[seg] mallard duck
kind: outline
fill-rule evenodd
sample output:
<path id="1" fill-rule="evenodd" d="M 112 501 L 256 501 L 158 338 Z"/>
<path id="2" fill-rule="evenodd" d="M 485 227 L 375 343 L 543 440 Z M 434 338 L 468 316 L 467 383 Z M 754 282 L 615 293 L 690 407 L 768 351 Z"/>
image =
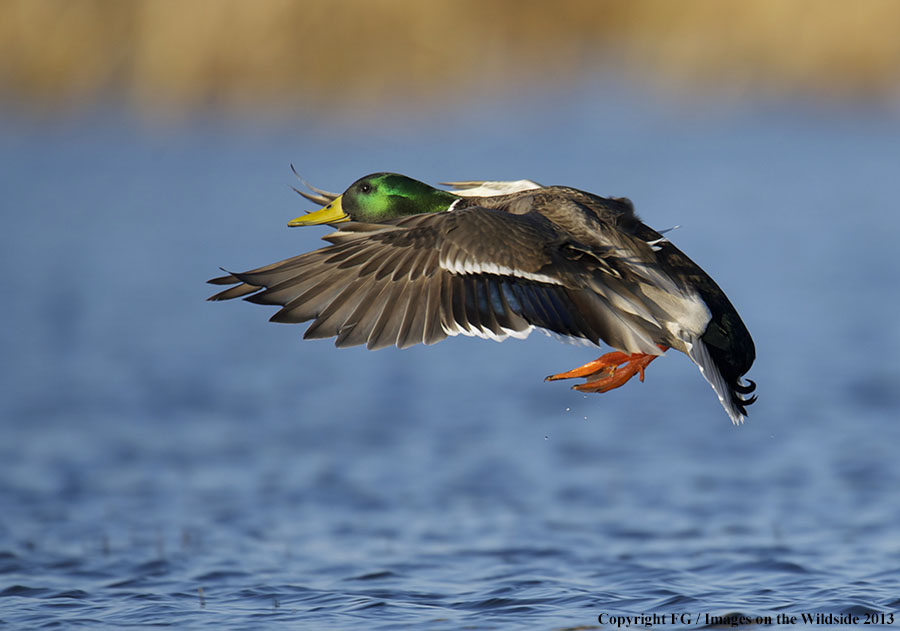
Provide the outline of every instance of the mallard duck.
<path id="1" fill-rule="evenodd" d="M 647 365 L 670 348 L 687 354 L 710 384 L 734 424 L 742 424 L 756 384 L 741 380 L 756 358 L 753 341 L 741 318 L 715 281 L 660 233 L 641 222 L 628 198 L 606 198 L 569 187 L 543 186 L 529 180 L 514 182 L 451 182 L 447 191 L 394 173 L 377 173 L 358 179 L 341 196 L 308 186 L 313 193 L 296 192 L 325 207 L 290 221 L 289 226 L 332 224 L 338 229 L 322 238 L 332 245 L 244 273 L 233 273 L 208 281 L 216 285 L 234 285 L 209 298 L 216 301 L 243 297 L 253 303 L 281 306 L 271 322 L 300 323 L 312 320 L 303 338 L 335 338 L 337 348 L 364 344 L 370 349 L 433 343 L 458 334 L 502 340 L 508 337 L 524 338 L 535 328 L 574 340 L 617 349 L 578 368 L 549 376 L 547 380 L 585 378 L 572 388 L 584 392 L 604 392 L 620 386 L 637 374 L 642 382 Z"/>

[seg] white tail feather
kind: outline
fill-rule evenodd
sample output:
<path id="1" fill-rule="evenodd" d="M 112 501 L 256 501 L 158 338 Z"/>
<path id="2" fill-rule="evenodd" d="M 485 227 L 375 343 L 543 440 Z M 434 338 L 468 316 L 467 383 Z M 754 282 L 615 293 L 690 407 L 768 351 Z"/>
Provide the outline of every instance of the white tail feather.
<path id="1" fill-rule="evenodd" d="M 734 425 L 739 425 L 743 423 L 745 417 L 737 408 L 732 399 L 731 389 L 714 363 L 703 341 L 698 338 L 693 338 L 689 343 L 689 356 L 698 367 L 702 375 L 715 391 L 721 404 L 731 419 Z"/>

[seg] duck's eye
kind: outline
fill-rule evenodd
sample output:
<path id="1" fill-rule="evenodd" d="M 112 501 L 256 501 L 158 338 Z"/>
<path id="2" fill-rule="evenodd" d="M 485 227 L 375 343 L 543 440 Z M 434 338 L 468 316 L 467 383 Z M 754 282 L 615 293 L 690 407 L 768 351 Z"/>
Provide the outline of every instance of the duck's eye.
<path id="1" fill-rule="evenodd" d="M 371 185 L 367 183 L 365 183 L 360 186 L 360 191 L 363 193 L 370 193 L 372 189 Z"/>

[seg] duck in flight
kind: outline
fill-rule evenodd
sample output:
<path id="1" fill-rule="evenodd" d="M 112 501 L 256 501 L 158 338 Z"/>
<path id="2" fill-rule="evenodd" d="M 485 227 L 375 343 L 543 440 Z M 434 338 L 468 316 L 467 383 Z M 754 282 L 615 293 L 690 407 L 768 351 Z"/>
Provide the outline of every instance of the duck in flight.
<path id="1" fill-rule="evenodd" d="M 756 358 L 752 338 L 734 307 L 713 279 L 659 232 L 641 222 L 627 198 L 606 198 L 563 186 L 541 186 L 531 181 L 447 183 L 454 191 L 438 189 L 400 174 L 376 173 L 357 180 L 341 196 L 310 187 L 314 193 L 296 192 L 325 207 L 290 221 L 289 226 L 331 224 L 338 230 L 324 236 L 326 247 L 243 273 L 233 273 L 208 281 L 214 285 L 231 285 L 209 299 L 222 301 L 239 297 L 254 303 L 281 306 L 270 321 L 289 323 L 311 322 L 303 338 L 335 338 L 337 348 L 364 344 L 370 349 L 432 344 L 459 333 L 498 340 L 526 337 L 534 328 L 598 346 L 602 343 L 616 349 L 578 368 L 549 376 L 547 380 L 582 378 L 586 381 L 572 387 L 583 392 L 607 392 L 637 375 L 643 382 L 646 366 L 670 348 L 687 354 L 710 384 L 734 424 L 742 424 L 756 384 L 742 380 Z"/>

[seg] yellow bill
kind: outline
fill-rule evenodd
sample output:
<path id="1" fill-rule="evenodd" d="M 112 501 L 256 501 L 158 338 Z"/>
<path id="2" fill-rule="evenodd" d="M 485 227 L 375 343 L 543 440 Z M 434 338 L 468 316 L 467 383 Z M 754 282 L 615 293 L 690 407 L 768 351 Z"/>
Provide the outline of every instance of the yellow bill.
<path id="1" fill-rule="evenodd" d="M 287 223 L 289 227 L 329 224 L 349 221 L 350 217 L 344 211 L 341 204 L 341 195 L 321 209 L 296 218 Z"/>

